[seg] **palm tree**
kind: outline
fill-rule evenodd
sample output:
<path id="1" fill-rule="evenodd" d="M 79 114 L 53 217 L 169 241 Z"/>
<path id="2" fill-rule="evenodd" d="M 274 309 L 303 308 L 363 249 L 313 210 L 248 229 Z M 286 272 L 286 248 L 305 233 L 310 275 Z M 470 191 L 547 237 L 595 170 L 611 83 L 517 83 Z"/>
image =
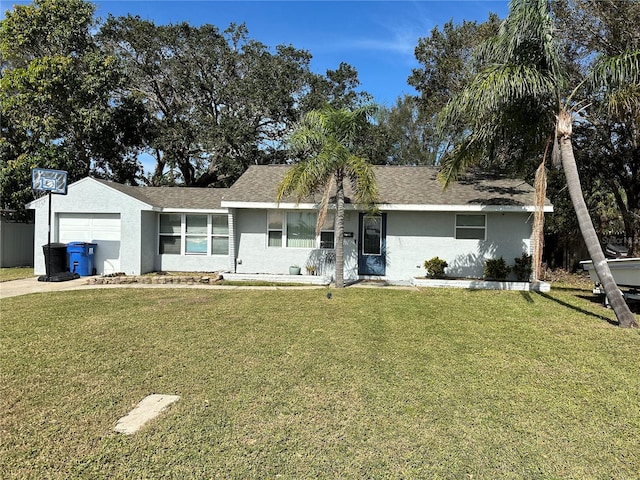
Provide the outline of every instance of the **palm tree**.
<path id="1" fill-rule="evenodd" d="M 484 66 L 466 89 L 452 99 L 440 113 L 438 121 L 442 133 L 456 125 L 463 140 L 443 156 L 440 175 L 445 187 L 470 165 L 492 154 L 500 144 L 507 144 L 525 135 L 528 140 L 542 147 L 548 137 L 553 145 L 553 156 L 561 161 L 567 182 L 567 186 L 584 240 L 598 276 L 620 325 L 624 327 L 637 327 L 638 323 L 628 307 L 612 276 L 584 201 L 571 140 L 573 120 L 584 107 L 573 99 L 587 82 L 583 82 L 570 92 L 568 88 L 568 74 L 562 68 L 558 44 L 555 39 L 553 22 L 547 0 L 511 0 L 509 14 L 502 24 L 497 36 L 480 46 L 477 52 L 477 60 Z M 640 52 L 631 52 L 625 61 L 607 63 L 609 75 L 599 74 L 603 67 L 595 69 L 590 78 L 591 83 L 600 87 L 600 92 L 606 92 L 620 83 L 620 79 L 640 84 Z M 522 111 L 530 113 L 523 123 Z"/>
<path id="2" fill-rule="evenodd" d="M 336 253 L 335 284 L 338 289 L 344 287 L 344 205 L 345 201 L 344 180 L 351 181 L 355 203 L 368 209 L 374 210 L 378 195 L 376 179 L 372 165 L 363 157 L 355 153 L 358 136 L 373 111 L 373 107 L 363 107 L 352 111 L 346 108 L 336 109 L 329 105 L 322 109 L 309 112 L 294 130 L 289 140 L 292 150 L 302 156 L 303 160 L 295 164 L 288 170 L 277 191 L 277 201 L 292 193 L 298 202 L 314 193 L 323 192 L 316 227 L 316 236 L 325 220 L 332 193 L 335 192 L 336 219 L 335 229 Z"/>

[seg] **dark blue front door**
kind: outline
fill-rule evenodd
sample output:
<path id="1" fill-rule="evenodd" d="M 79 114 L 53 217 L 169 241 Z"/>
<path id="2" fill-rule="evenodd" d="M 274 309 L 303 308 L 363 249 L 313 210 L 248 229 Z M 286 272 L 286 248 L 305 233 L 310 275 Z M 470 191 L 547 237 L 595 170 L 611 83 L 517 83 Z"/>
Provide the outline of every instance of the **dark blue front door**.
<path id="1" fill-rule="evenodd" d="M 359 218 L 358 267 L 358 275 L 365 275 L 384 276 L 386 271 L 386 214 L 374 215 L 370 215 L 361 213 Z"/>

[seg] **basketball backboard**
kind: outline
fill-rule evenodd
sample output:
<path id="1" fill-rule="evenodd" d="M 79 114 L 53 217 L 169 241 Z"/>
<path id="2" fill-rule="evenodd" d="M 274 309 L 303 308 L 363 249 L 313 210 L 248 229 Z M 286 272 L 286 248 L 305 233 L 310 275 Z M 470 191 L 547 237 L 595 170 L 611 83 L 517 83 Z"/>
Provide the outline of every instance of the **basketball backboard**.
<path id="1" fill-rule="evenodd" d="M 67 194 L 67 171 L 44 169 L 37 168 L 32 170 L 32 189 L 38 191 L 43 191 L 65 195 Z"/>

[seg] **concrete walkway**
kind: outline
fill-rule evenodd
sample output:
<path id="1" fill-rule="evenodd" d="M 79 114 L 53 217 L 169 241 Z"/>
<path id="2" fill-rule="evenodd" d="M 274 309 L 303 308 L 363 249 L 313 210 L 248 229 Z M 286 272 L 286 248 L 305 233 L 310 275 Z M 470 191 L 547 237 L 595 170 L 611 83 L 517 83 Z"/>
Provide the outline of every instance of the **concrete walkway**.
<path id="1" fill-rule="evenodd" d="M 15 280 L 4 282 L 0 282 L 0 299 L 33 293 L 41 293 L 53 291 L 59 291 L 76 289 L 86 285 L 86 278 L 80 278 L 63 282 L 39 282 L 35 276 L 30 278 Z"/>

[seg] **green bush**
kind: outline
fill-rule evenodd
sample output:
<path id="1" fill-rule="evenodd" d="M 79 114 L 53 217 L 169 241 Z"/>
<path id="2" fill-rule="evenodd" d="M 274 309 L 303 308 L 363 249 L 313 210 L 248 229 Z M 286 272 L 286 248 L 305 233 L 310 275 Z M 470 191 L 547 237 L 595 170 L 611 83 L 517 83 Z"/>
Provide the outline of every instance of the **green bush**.
<path id="1" fill-rule="evenodd" d="M 488 280 L 494 280 L 501 281 L 505 280 L 509 274 L 511 270 L 502 257 L 498 259 L 487 259 L 485 262 L 484 274 L 484 278 Z"/>
<path id="2" fill-rule="evenodd" d="M 425 260 L 424 267 L 427 272 L 426 274 L 427 278 L 445 278 L 445 268 L 448 267 L 448 263 L 444 260 L 436 256 L 429 260 Z"/>
<path id="3" fill-rule="evenodd" d="M 514 266 L 512 268 L 513 273 L 514 273 L 519 281 L 529 281 L 531 276 L 532 270 L 532 257 L 526 253 L 522 253 L 521 257 L 516 257 Z"/>

